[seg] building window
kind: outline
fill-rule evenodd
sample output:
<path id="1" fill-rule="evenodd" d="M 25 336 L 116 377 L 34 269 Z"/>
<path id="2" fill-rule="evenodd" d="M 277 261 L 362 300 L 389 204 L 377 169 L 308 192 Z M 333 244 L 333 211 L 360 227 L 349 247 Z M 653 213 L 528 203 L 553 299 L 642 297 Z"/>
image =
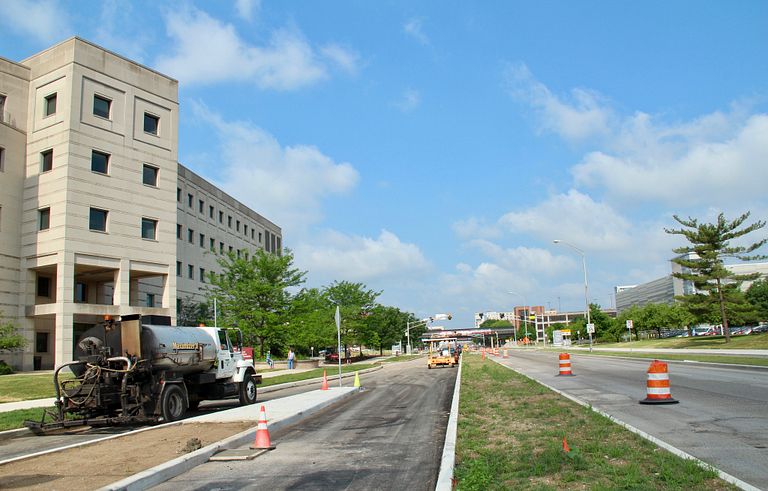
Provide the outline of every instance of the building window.
<path id="1" fill-rule="evenodd" d="M 46 230 L 50 228 L 50 207 L 47 208 L 39 209 L 38 212 L 39 221 L 38 219 L 39 225 L 38 230 L 43 231 L 41 230 Z"/>
<path id="2" fill-rule="evenodd" d="M 188 229 L 188 242 L 190 243 L 194 243 L 194 230 L 190 229 Z"/>
<path id="3" fill-rule="evenodd" d="M 108 174 L 108 167 L 110 155 L 100 152 L 94 150 L 92 153 L 92 163 L 91 167 L 92 171 L 104 174 Z"/>
<path id="4" fill-rule="evenodd" d="M 52 163 L 53 153 L 52 149 L 41 152 L 41 172 L 46 172 L 52 170 Z"/>
<path id="5" fill-rule="evenodd" d="M 93 114 L 106 119 L 110 119 L 111 100 L 105 98 L 94 94 Z"/>
<path id="6" fill-rule="evenodd" d="M 216 242 L 214 238 L 211 238 L 210 241 L 210 250 L 213 251 L 215 250 L 215 242 Z"/>
<path id="7" fill-rule="evenodd" d="M 204 213 L 204 200 L 199 200 L 199 213 Z"/>
<path id="8" fill-rule="evenodd" d="M 255 231 L 252 227 L 251 232 L 251 240 L 254 240 L 255 232 Z"/>
<path id="9" fill-rule="evenodd" d="M 81 283 L 76 283 L 75 297 L 75 301 L 83 303 L 88 301 L 87 294 L 87 284 Z"/>
<path id="10" fill-rule="evenodd" d="M 89 229 L 95 231 L 101 231 L 105 233 L 106 229 L 108 211 L 91 208 L 90 211 L 89 225 Z"/>
<path id="11" fill-rule="evenodd" d="M 199 276 L 200 282 L 205 282 L 205 270 L 204 268 L 200 268 L 199 271 Z"/>
<path id="12" fill-rule="evenodd" d="M 158 168 L 154 167 L 144 164 L 143 169 L 143 184 L 156 187 L 157 185 Z"/>
<path id="13" fill-rule="evenodd" d="M 223 242 L 220 242 L 219 245 L 220 247 L 220 251 L 223 252 L 225 246 Z"/>
<path id="14" fill-rule="evenodd" d="M 4 171 L 4 161 L 5 149 L 2 147 L 0 147 L 0 172 Z"/>
<path id="15" fill-rule="evenodd" d="M 228 227 L 231 228 L 232 228 L 232 217 L 230 216 L 228 216 Z"/>
<path id="16" fill-rule="evenodd" d="M 158 134 L 159 122 L 159 117 L 146 113 L 144 113 L 144 132 L 156 135 Z"/>
<path id="17" fill-rule="evenodd" d="M 279 252 L 281 249 L 281 238 L 279 237 L 278 236 L 276 240 L 277 242 L 277 251 Z"/>
<path id="18" fill-rule="evenodd" d="M 214 208 L 211 204 L 211 206 L 209 206 L 209 216 L 210 218 L 214 218 Z"/>
<path id="19" fill-rule="evenodd" d="M 177 224 L 177 238 L 180 239 L 182 238 L 182 226 L 181 224 Z"/>
<path id="20" fill-rule="evenodd" d="M 258 240 L 260 244 L 262 241 L 262 234 L 261 231 L 258 235 Z"/>
<path id="21" fill-rule="evenodd" d="M 181 188 L 177 188 L 177 202 L 181 202 L 182 195 L 182 191 Z"/>
<path id="22" fill-rule="evenodd" d="M 205 235 L 203 234 L 199 234 L 199 246 L 201 247 L 205 247 L 204 240 L 205 242 Z"/>
<path id="23" fill-rule="evenodd" d="M 48 353 L 49 336 L 49 332 L 37 332 L 35 340 L 35 349 L 37 353 Z"/>
<path id="24" fill-rule="evenodd" d="M 193 207 L 193 199 L 194 199 L 192 194 L 188 194 L 188 207 L 191 208 Z"/>
<path id="25" fill-rule="evenodd" d="M 157 220 L 154 220 L 146 218 L 142 218 L 142 238 L 147 239 L 152 239 L 152 240 L 156 239 Z"/>
<path id="26" fill-rule="evenodd" d="M 50 278 L 43 276 L 38 276 L 37 287 L 37 296 L 44 297 L 50 297 Z"/>
<path id="27" fill-rule="evenodd" d="M 182 262 L 178 261 L 177 260 L 177 265 L 176 272 L 177 276 L 181 276 L 182 274 Z"/>
<path id="28" fill-rule="evenodd" d="M 244 230 L 244 235 L 248 236 L 248 226 L 244 224 L 243 227 L 244 227 L 243 232 Z"/>
<path id="29" fill-rule="evenodd" d="M 233 252 L 233 246 L 229 246 L 229 252 Z"/>
<path id="30" fill-rule="evenodd" d="M 238 219 L 236 222 L 236 231 L 239 232 L 240 230 L 240 222 Z"/>
<path id="31" fill-rule="evenodd" d="M 155 305 L 155 298 L 154 294 L 149 294 L 149 292 L 146 296 L 146 307 L 153 308 Z"/>
<path id="32" fill-rule="evenodd" d="M 188 278 L 190 279 L 194 279 L 194 266 L 192 265 L 188 265 Z"/>
<path id="33" fill-rule="evenodd" d="M 55 93 L 46 97 L 45 96 L 44 109 L 44 117 L 52 115 L 56 113 L 57 99 L 57 94 Z"/>
<path id="34" fill-rule="evenodd" d="M 221 210 L 219 213 L 219 222 L 222 223 L 223 223 L 223 213 Z"/>

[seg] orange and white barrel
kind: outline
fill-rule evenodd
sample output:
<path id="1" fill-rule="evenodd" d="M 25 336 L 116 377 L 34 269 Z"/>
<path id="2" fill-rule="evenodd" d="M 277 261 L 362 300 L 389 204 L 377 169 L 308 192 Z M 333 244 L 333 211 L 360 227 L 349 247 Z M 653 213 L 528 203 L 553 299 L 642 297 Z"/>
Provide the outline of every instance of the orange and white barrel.
<path id="1" fill-rule="evenodd" d="M 558 376 L 574 376 L 571 370 L 570 357 L 568 353 L 561 353 L 559 356 L 559 372 Z"/>
<path id="2" fill-rule="evenodd" d="M 497 347 L 495 348 L 494 349 L 494 354 L 495 356 L 499 356 L 499 348 Z"/>
<path id="3" fill-rule="evenodd" d="M 504 348 L 503 353 L 503 358 L 508 358 L 508 352 L 507 348 Z"/>
<path id="4" fill-rule="evenodd" d="M 671 397 L 669 377 L 667 364 L 654 359 L 647 372 L 647 398 L 638 402 L 642 404 L 670 404 L 679 402 Z"/>

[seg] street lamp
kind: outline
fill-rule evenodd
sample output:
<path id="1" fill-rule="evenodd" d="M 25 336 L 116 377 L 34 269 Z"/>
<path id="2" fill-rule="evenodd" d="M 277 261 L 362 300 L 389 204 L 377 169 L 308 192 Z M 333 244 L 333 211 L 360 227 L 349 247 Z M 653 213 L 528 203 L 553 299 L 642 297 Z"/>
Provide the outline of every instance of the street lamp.
<path id="1" fill-rule="evenodd" d="M 508 293 L 516 295 L 522 298 L 523 300 L 524 306 L 524 312 L 527 318 L 527 310 L 525 298 L 524 296 L 519 294 L 511 291 Z M 515 329 L 515 343 L 517 347 L 516 333 L 517 329 Z M 526 337 L 527 335 L 527 326 L 526 328 Z M 520 317 L 521 320 L 522 316 L 518 316 Z"/>
<path id="2" fill-rule="evenodd" d="M 564 243 L 577 252 L 582 255 L 583 261 L 583 265 L 585 281 L 585 297 L 586 305 L 587 325 L 591 324 L 590 315 L 590 308 L 588 298 L 588 286 L 587 277 L 585 256 L 585 252 L 581 249 L 565 241 L 556 239 L 555 238 L 554 243 Z M 592 350 L 592 334 L 593 333 L 589 332 L 590 348 L 590 353 Z"/>

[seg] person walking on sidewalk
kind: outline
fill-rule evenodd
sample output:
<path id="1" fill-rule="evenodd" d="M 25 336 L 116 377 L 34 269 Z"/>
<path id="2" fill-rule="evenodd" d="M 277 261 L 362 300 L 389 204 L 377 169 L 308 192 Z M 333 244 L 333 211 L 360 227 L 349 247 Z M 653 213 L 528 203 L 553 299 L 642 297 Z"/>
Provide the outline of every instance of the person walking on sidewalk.
<path id="1" fill-rule="evenodd" d="M 292 369 L 294 368 L 295 358 L 295 354 L 292 349 L 293 348 L 289 348 L 289 351 L 287 361 L 288 365 L 288 369 Z"/>
<path id="2" fill-rule="evenodd" d="M 269 366 L 269 368 L 274 368 L 274 360 L 272 359 L 270 351 L 267 351 L 266 356 L 266 360 Z"/>

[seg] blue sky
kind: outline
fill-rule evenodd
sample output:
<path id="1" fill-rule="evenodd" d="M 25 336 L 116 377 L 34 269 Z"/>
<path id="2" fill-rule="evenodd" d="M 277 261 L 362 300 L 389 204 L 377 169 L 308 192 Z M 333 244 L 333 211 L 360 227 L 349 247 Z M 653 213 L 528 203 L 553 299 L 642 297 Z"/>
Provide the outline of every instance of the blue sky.
<path id="1" fill-rule="evenodd" d="M 307 286 L 321 286 L 336 280 L 358 281 L 383 292 L 379 301 L 423 316 L 452 313 L 451 327 L 471 326 L 474 312 L 507 310 L 523 303 L 514 290 L 530 304 L 566 310 L 584 309 L 582 257 L 553 238 L 568 241 L 586 252 L 590 299 L 609 307 L 614 286 L 644 283 L 670 273 L 671 249 L 685 244 L 662 230 L 676 227 L 672 214 L 712 221 L 722 211 L 730 220 L 750 210 L 753 221 L 768 219 L 768 3 L 762 1 L 716 2 L 581 2 L 257 1 L 106 1 L 6 0 L 0 3 L 0 56 L 17 62 L 75 34 L 180 81 L 179 161 L 282 227 L 285 245 L 293 249 L 298 267 L 309 272 Z M 766 237 L 764 229 L 750 239 Z"/>

